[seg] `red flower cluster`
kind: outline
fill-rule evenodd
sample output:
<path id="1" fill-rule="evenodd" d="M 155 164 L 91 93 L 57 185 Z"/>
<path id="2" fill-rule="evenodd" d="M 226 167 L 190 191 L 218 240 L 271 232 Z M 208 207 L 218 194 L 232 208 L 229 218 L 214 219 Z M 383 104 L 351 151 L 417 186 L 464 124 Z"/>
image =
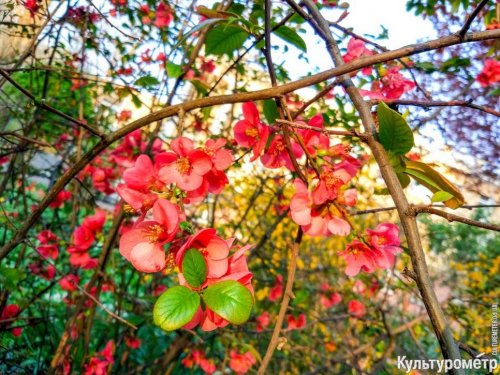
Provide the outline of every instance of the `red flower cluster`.
<path id="1" fill-rule="evenodd" d="M 180 271 L 179 276 L 180 284 L 191 288 L 191 286 L 186 282 L 182 273 L 182 259 L 187 250 L 192 249 L 198 249 L 204 257 L 207 268 L 207 275 L 206 279 L 200 287 L 195 289 L 201 289 L 225 280 L 234 280 L 245 286 L 253 295 L 254 292 L 251 284 L 252 274 L 248 268 L 245 253 L 251 246 L 245 246 L 235 250 L 229 257 L 234 239 L 224 240 L 216 235 L 216 230 L 210 228 L 201 230 L 192 236 L 190 236 L 176 254 L 175 259 L 177 265 Z M 226 326 L 230 323 L 207 307 L 203 310 L 201 305 L 192 320 L 184 328 L 192 329 L 198 325 L 205 331 L 211 331 L 217 328 Z"/>
<path id="2" fill-rule="evenodd" d="M 70 258 L 69 260 L 71 265 L 85 269 L 90 269 L 96 267 L 97 263 L 97 258 L 91 258 L 87 251 L 91 247 L 95 240 L 95 235 L 102 230 L 106 219 L 106 212 L 101 209 L 97 209 L 94 214 L 84 219 L 81 225 L 74 230 L 72 240 L 72 245 L 67 249 L 70 254 Z"/>
<path id="3" fill-rule="evenodd" d="M 374 52 L 366 48 L 364 41 L 355 38 L 351 38 L 348 43 L 347 48 L 347 53 L 343 57 L 344 62 L 347 63 L 364 56 L 369 56 L 374 54 Z M 372 72 L 372 67 L 366 67 L 362 69 L 362 73 L 369 76 Z M 355 75 L 355 71 L 354 73 L 351 75 Z"/>
<path id="4" fill-rule="evenodd" d="M 44 230 L 37 235 L 37 239 L 39 240 L 40 244 L 37 248 L 38 253 L 45 258 L 51 258 L 55 260 L 58 257 L 59 251 L 57 243 L 58 242 L 58 238 L 52 231 L 48 230 Z"/>
<path id="5" fill-rule="evenodd" d="M 287 317 L 288 326 L 288 330 L 291 330 L 303 328 L 306 324 L 306 317 L 304 313 L 300 313 L 296 318 L 294 315 L 289 314 Z"/>
<path id="6" fill-rule="evenodd" d="M 374 230 L 366 229 L 367 237 L 360 240 L 356 239 L 348 244 L 345 250 L 339 253 L 347 262 L 347 267 L 345 271 L 346 275 L 353 276 L 357 275 L 361 271 L 371 273 L 378 269 L 387 269 L 391 267 L 395 264 L 395 256 L 401 252 L 399 234 L 399 229 L 396 225 L 389 223 L 378 224 Z"/>
<path id="7" fill-rule="evenodd" d="M 476 79 L 482 87 L 487 87 L 496 83 L 500 82 L 500 62 L 495 59 L 487 59 L 484 64 L 483 70 L 479 74 Z"/>
<path id="8" fill-rule="evenodd" d="M 63 206 L 65 202 L 69 200 L 70 199 L 72 195 L 70 191 L 65 190 L 61 190 L 51 202 L 49 205 L 50 208 L 59 208 Z"/>
<path id="9" fill-rule="evenodd" d="M 269 295 L 269 301 L 274 302 L 278 300 L 282 296 L 283 292 L 283 276 L 281 275 L 277 275 L 276 277 L 274 286 L 271 289 Z"/>
<path id="10" fill-rule="evenodd" d="M 200 349 L 198 350 L 194 350 L 189 353 L 189 355 L 182 359 L 181 362 L 185 367 L 190 369 L 195 366 L 199 366 L 203 370 L 205 374 L 212 374 L 216 371 L 216 367 L 214 363 L 213 359 L 207 359 L 204 351 Z"/>
<path id="11" fill-rule="evenodd" d="M 361 94 L 372 99 L 387 100 L 397 100 L 405 93 L 413 89 L 417 85 L 413 81 L 405 79 L 403 75 L 399 72 L 400 68 L 399 66 L 394 66 L 387 69 L 387 70 L 380 80 L 375 80 L 372 84 L 371 90 L 359 90 Z"/>
<path id="12" fill-rule="evenodd" d="M 186 238 L 183 237 L 185 226 L 181 231 L 181 223 L 185 223 L 185 215 L 181 207 L 198 202 L 204 199 L 208 193 L 219 194 L 228 182 L 224 171 L 232 164 L 234 159 L 230 151 L 224 148 L 226 141 L 222 139 L 208 139 L 203 147 L 195 148 L 193 140 L 180 136 L 171 142 L 171 151 L 159 153 L 155 156 L 153 161 L 146 155 L 140 155 L 133 165 L 123 172 L 124 183 L 117 186 L 118 193 L 127 204 L 126 210 L 139 213 L 140 217 L 132 228 L 123 230 L 119 246 L 121 254 L 139 271 L 151 273 L 178 267 L 180 284 L 195 291 L 200 291 L 216 283 L 227 280 L 236 281 L 243 285 L 253 294 L 251 283 L 252 274 L 248 270 L 245 253 L 250 247 L 233 248 L 233 239 L 225 240 L 216 235 L 215 229 L 203 229 Z M 197 249 L 205 261 L 207 273 L 203 283 L 194 288 L 184 279 L 182 265 L 187 250 Z M 200 307 L 193 318 L 185 327 L 189 329 L 199 325 L 206 332 L 225 326 L 230 323 L 206 307 Z M 168 244 L 168 252 L 164 251 Z"/>
<path id="13" fill-rule="evenodd" d="M 251 352 L 240 353 L 235 350 L 231 350 L 229 355 L 230 357 L 230 361 L 229 365 L 232 370 L 237 374 L 246 374 L 252 366 L 256 363 L 256 359 Z"/>
<path id="14" fill-rule="evenodd" d="M 21 311 L 20 307 L 16 304 L 10 304 L 5 306 L 0 315 L 0 320 L 4 320 L 14 318 L 18 316 L 19 315 Z M 12 334 L 16 337 L 20 336 L 22 332 L 22 328 L 18 327 L 13 327 L 15 328 L 8 328 Z M 12 325 L 12 322 L 8 322 L 7 325 L 10 326 Z M 0 326 L 2 325 L 0 322 Z"/>
<path id="15" fill-rule="evenodd" d="M 98 352 L 95 356 L 90 359 L 89 363 L 85 365 L 84 375 L 106 375 L 108 367 L 114 363 L 113 355 L 115 348 L 114 340 L 110 340 L 102 351 Z"/>

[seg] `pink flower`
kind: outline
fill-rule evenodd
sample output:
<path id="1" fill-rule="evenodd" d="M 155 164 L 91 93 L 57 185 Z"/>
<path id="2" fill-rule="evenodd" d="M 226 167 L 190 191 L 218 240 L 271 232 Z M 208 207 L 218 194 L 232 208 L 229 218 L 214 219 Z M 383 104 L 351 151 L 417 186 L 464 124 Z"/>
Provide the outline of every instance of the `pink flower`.
<path id="1" fill-rule="evenodd" d="M 171 147 L 174 152 L 168 152 L 158 155 L 155 162 L 161 165 L 158 175 L 161 181 L 167 184 L 174 183 L 180 188 L 186 191 L 193 191 L 199 188 L 203 182 L 203 176 L 211 170 L 213 165 L 210 157 L 203 151 L 195 148 L 192 140 L 184 137 L 180 137 L 172 140 Z"/>
<path id="2" fill-rule="evenodd" d="M 267 150 L 261 157 L 261 161 L 263 165 L 267 168 L 274 169 L 274 168 L 285 167 L 292 171 L 294 170 L 294 168 L 283 136 L 277 133 L 272 140 Z M 292 151 L 295 159 L 299 158 L 303 155 L 303 151 L 299 144 L 294 141 L 290 139 Z"/>
<path id="3" fill-rule="evenodd" d="M 76 291 L 77 289 L 77 285 L 79 281 L 79 277 L 70 273 L 59 280 L 59 284 L 63 290 L 70 291 Z"/>
<path id="4" fill-rule="evenodd" d="M 268 299 L 272 302 L 274 302 L 281 298 L 283 291 L 283 276 L 281 275 L 277 275 L 276 277 L 274 286 L 271 288 Z"/>
<path id="5" fill-rule="evenodd" d="M 207 359 L 205 354 L 203 350 L 192 350 L 188 356 L 181 360 L 181 363 L 187 368 L 191 368 L 195 365 L 199 366 L 203 370 L 205 374 L 211 374 L 216 371 L 216 367 L 212 359 Z"/>
<path id="6" fill-rule="evenodd" d="M 374 230 L 369 229 L 365 230 L 368 236 L 368 241 L 371 245 L 374 248 L 386 258 L 378 257 L 377 264 L 382 268 L 391 268 L 395 263 L 395 256 L 403 251 L 400 247 L 399 229 L 396 225 L 389 223 L 378 224 Z"/>
<path id="7" fill-rule="evenodd" d="M 220 278 L 227 273 L 229 265 L 228 256 L 230 248 L 227 242 L 215 234 L 217 230 L 210 228 L 199 230 L 196 234 L 189 237 L 182 247 L 179 250 L 176 255 L 176 264 L 181 267 L 184 254 L 189 249 L 194 248 L 200 251 L 205 258 L 207 265 L 207 278 Z"/>
<path id="8" fill-rule="evenodd" d="M 332 201 L 336 199 L 338 195 L 339 190 L 342 186 L 350 181 L 352 177 L 345 169 L 327 166 L 322 169 L 319 179 L 318 183 L 312 192 L 312 197 L 314 204 L 319 205 L 324 203 L 327 201 Z"/>
<path id="9" fill-rule="evenodd" d="M 347 53 L 343 57 L 344 63 L 348 63 L 363 56 L 369 56 L 374 54 L 374 52 L 366 48 L 364 41 L 355 38 L 351 38 L 348 43 L 347 48 Z M 372 67 L 366 67 L 362 69 L 362 74 L 369 75 L 372 71 Z"/>
<path id="10" fill-rule="evenodd" d="M 13 318 L 17 317 L 21 312 L 21 311 L 20 307 L 16 304 L 10 304 L 5 306 L 1 313 L 0 318 L 1 320 Z M 11 332 L 15 337 L 19 337 L 20 336 L 22 332 L 22 328 L 18 327 L 14 327 L 9 329 Z"/>
<path id="11" fill-rule="evenodd" d="M 306 317 L 304 313 L 301 313 L 296 317 L 290 314 L 287 317 L 288 326 L 288 330 L 291 330 L 303 328 L 306 324 Z"/>
<path id="12" fill-rule="evenodd" d="M 49 205 L 49 207 L 54 208 L 58 208 L 64 205 L 64 202 L 68 201 L 71 197 L 71 192 L 70 192 L 66 190 L 61 190 L 52 201 Z"/>
<path id="13" fill-rule="evenodd" d="M 39 240 L 41 244 L 47 244 L 51 242 L 57 242 L 58 240 L 58 238 L 52 231 L 48 230 L 43 230 L 36 236 L 38 240 Z"/>
<path id="14" fill-rule="evenodd" d="M 347 267 L 345 271 L 346 275 L 351 276 L 355 276 L 361 271 L 365 272 L 370 273 L 374 272 L 376 268 L 376 259 L 378 255 L 375 251 L 357 239 L 355 239 L 349 244 L 348 244 L 345 250 L 339 253 L 340 256 L 344 258 L 347 263 Z"/>
<path id="15" fill-rule="evenodd" d="M 351 300 L 348 304 L 348 310 L 349 314 L 353 315 L 354 317 L 359 318 L 363 317 L 366 313 L 366 310 L 365 305 L 358 300 Z"/>
<path id="16" fill-rule="evenodd" d="M 37 250 L 43 257 L 48 258 L 56 259 L 58 257 L 59 251 L 57 245 L 53 244 L 45 244 L 37 247 Z"/>
<path id="17" fill-rule="evenodd" d="M 399 67 L 395 66 L 388 69 L 384 76 L 379 80 L 373 82 L 371 91 L 365 90 L 359 90 L 362 95 L 367 96 L 372 99 L 389 100 L 397 100 L 406 92 L 410 91 L 415 87 L 415 83 L 413 81 L 405 79 L 403 75 L 399 71 Z"/>
<path id="18" fill-rule="evenodd" d="M 486 87 L 495 83 L 500 82 L 500 62 L 494 59 L 487 59 L 484 64 L 483 70 L 479 73 L 476 79 L 482 87 Z"/>
<path id="19" fill-rule="evenodd" d="M 121 122 L 124 122 L 128 120 L 132 117 L 132 111 L 128 110 L 122 110 L 117 117 L 117 120 Z"/>
<path id="20" fill-rule="evenodd" d="M 303 228 L 305 234 L 312 236 L 327 236 L 331 234 L 344 236 L 350 233 L 350 226 L 348 222 L 337 216 L 338 212 L 337 208 L 328 205 L 314 206 L 312 195 L 308 190 L 306 186 L 300 179 L 295 179 L 294 184 L 296 191 L 290 202 L 290 210 L 292 219 Z"/>
<path id="21" fill-rule="evenodd" d="M 96 356 L 92 357 L 88 364 L 85 365 L 84 375 L 106 375 L 109 366 L 114 363 L 113 355 L 115 347 L 113 340 L 110 340 L 102 351 L 96 354 Z"/>
<path id="22" fill-rule="evenodd" d="M 94 235 L 91 230 L 84 226 L 80 226 L 74 229 L 72 242 L 75 247 L 80 250 L 86 250 L 91 246 L 95 239 Z"/>
<path id="23" fill-rule="evenodd" d="M 268 312 L 266 311 L 264 311 L 261 315 L 257 316 L 256 319 L 257 325 L 256 330 L 260 332 L 267 328 L 270 323 L 270 316 Z"/>
<path id="24" fill-rule="evenodd" d="M 325 150 L 329 148 L 330 140 L 328 136 L 322 132 L 323 128 L 323 117 L 321 114 L 317 114 L 309 120 L 307 125 L 314 128 L 319 130 L 306 129 L 308 130 L 298 129 L 298 131 L 302 138 L 309 154 L 312 156 L 316 155 L 318 150 Z"/>
<path id="25" fill-rule="evenodd" d="M 133 167 L 126 169 L 123 175 L 124 183 L 117 186 L 117 191 L 121 198 L 135 210 L 145 212 L 149 210 L 153 205 L 158 197 L 157 193 L 164 191 L 165 184 L 159 180 L 158 169 L 147 155 L 142 154 L 138 156 Z M 156 157 L 161 158 L 161 154 Z"/>
<path id="26" fill-rule="evenodd" d="M 256 363 L 256 360 L 250 351 L 243 354 L 238 353 L 236 350 L 231 350 L 229 355 L 230 357 L 230 361 L 229 365 L 232 370 L 237 374 L 246 374 L 252 366 Z"/>
<path id="27" fill-rule="evenodd" d="M 158 272 L 165 268 L 166 264 L 165 255 L 163 245 L 174 239 L 178 231 L 180 219 L 180 211 L 179 207 L 164 199 L 158 199 L 153 206 L 152 210 L 154 221 L 144 221 L 139 223 L 132 229 L 127 232 L 121 237 L 119 246 L 120 252 L 126 259 L 130 261 L 135 268 L 143 272 Z"/>
<path id="28" fill-rule="evenodd" d="M 141 340 L 135 337 L 126 336 L 125 339 L 125 343 L 128 347 L 132 349 L 136 349 L 140 347 L 141 343 Z"/>
<path id="29" fill-rule="evenodd" d="M 270 132 L 269 127 L 261 122 L 259 113 L 256 105 L 252 102 L 243 103 L 243 113 L 244 119 L 237 122 L 235 125 L 233 130 L 235 139 L 239 146 L 253 149 L 253 155 L 250 161 L 253 161 L 260 156 L 266 145 Z"/>
<path id="30" fill-rule="evenodd" d="M 97 233 L 101 231 L 104 225 L 106 218 L 106 211 L 105 211 L 101 209 L 96 209 L 94 214 L 85 218 L 82 223 L 82 226 L 85 227 L 93 233 Z"/>
<path id="31" fill-rule="evenodd" d="M 162 2 L 157 6 L 156 11 L 156 18 L 154 24 L 155 26 L 159 28 L 168 27 L 169 25 L 173 20 L 173 14 L 171 8 L 170 8 L 164 3 Z"/>
<path id="32" fill-rule="evenodd" d="M 229 150 L 224 148 L 227 142 L 225 139 L 220 138 L 218 139 L 208 139 L 205 144 L 203 150 L 211 159 L 214 168 L 219 171 L 224 171 L 232 165 L 234 158 L 232 154 Z"/>
<path id="33" fill-rule="evenodd" d="M 367 239 L 362 242 L 357 239 L 353 240 L 339 255 L 343 257 L 347 263 L 347 267 L 345 271 L 346 275 L 351 276 L 355 276 L 361 271 L 371 273 L 378 269 L 387 269 L 393 266 L 396 260 L 395 256 L 403 251 L 400 247 L 399 233 L 399 229 L 396 225 L 388 223 L 378 224 L 374 230 L 366 229 Z"/>
<path id="34" fill-rule="evenodd" d="M 39 8 L 37 3 L 36 0 L 25 0 L 24 4 L 25 8 L 29 11 L 32 18 L 36 17 L 35 16 L 35 14 L 38 9 Z"/>
<path id="35" fill-rule="evenodd" d="M 329 295 L 329 296 L 325 294 L 321 294 L 320 299 L 320 303 L 327 309 L 335 305 L 339 304 L 342 300 L 342 298 L 340 294 L 336 292 L 334 292 Z"/>

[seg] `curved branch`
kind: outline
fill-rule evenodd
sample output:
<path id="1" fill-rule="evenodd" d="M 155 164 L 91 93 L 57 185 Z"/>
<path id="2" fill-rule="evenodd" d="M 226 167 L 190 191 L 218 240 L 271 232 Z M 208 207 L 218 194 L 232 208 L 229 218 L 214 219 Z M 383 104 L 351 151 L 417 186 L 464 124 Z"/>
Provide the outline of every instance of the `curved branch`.
<path id="1" fill-rule="evenodd" d="M 367 136 L 366 141 L 379 167 L 382 176 L 397 208 L 403 229 L 407 239 L 409 252 L 415 273 L 418 287 L 430 318 L 444 358 L 455 360 L 461 359 L 458 347 L 454 339 L 449 325 L 435 293 L 428 270 L 415 217 L 408 214 L 409 204 L 384 147 L 376 140 L 376 126 L 369 106 L 364 100 L 348 75 L 344 75 L 343 85 L 354 106 L 358 111 Z M 324 41 L 335 65 L 342 67 L 344 63 L 338 46 L 330 31 L 328 23 L 311 0 L 302 0 L 315 22 L 310 24 Z M 453 374 L 464 374 L 463 369 L 452 369 Z"/>
<path id="2" fill-rule="evenodd" d="M 322 82 L 329 79 L 378 63 L 389 61 L 398 58 L 466 42 L 480 41 L 500 38 L 500 29 L 467 34 L 462 41 L 456 34 L 421 43 L 411 45 L 392 51 L 364 57 L 347 64 L 292 82 L 283 85 L 256 91 L 196 99 L 167 107 L 147 115 L 121 128 L 102 139 L 69 169 L 60 177 L 36 209 L 13 237 L 11 241 L 0 248 L 0 262 L 25 238 L 27 233 L 58 193 L 95 157 L 113 143 L 135 130 L 148 125 L 153 122 L 167 118 L 176 114 L 182 109 L 186 112 L 196 109 L 223 104 L 230 104 L 248 101 L 274 98 L 287 93 Z"/>

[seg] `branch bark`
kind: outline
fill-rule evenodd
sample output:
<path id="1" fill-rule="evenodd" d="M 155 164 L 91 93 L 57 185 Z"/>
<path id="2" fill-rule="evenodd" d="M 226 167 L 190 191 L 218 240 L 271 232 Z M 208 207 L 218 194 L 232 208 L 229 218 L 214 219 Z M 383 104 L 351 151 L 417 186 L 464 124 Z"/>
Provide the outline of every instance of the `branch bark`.
<path id="1" fill-rule="evenodd" d="M 399 215 L 403 229 L 407 239 L 410 256 L 417 278 L 417 284 L 441 347 L 444 358 L 461 360 L 460 353 L 454 339 L 448 323 L 439 303 L 431 282 L 422 246 L 415 216 L 409 213 L 410 206 L 395 172 L 390 163 L 388 156 L 383 147 L 376 139 L 376 127 L 369 106 L 364 100 L 348 75 L 344 75 L 343 85 L 359 114 L 367 136 L 366 142 L 371 150 L 381 172 L 382 176 L 393 199 Z M 344 63 L 338 46 L 329 29 L 328 23 L 311 0 L 304 0 L 303 2 L 315 22 L 310 24 L 324 40 L 334 63 L 337 67 L 342 67 Z M 452 370 L 454 374 L 463 374 L 462 369 Z"/>
<path id="2" fill-rule="evenodd" d="M 361 58 L 350 63 L 292 82 L 286 84 L 257 91 L 210 97 L 197 99 L 170 106 L 147 115 L 115 131 L 102 139 L 58 179 L 34 212 L 27 219 L 23 226 L 16 232 L 11 241 L 0 249 L 0 262 L 20 243 L 24 240 L 31 227 L 35 224 L 49 204 L 62 189 L 95 157 L 113 143 L 135 130 L 139 129 L 152 123 L 175 115 L 182 109 L 186 112 L 196 109 L 218 105 L 238 103 L 248 101 L 274 98 L 287 93 L 322 82 L 341 75 L 378 63 L 386 62 L 395 59 L 462 43 L 480 41 L 500 38 L 500 29 L 467 34 L 463 39 L 456 35 L 452 35 L 421 43 L 411 45 L 395 50 Z"/>

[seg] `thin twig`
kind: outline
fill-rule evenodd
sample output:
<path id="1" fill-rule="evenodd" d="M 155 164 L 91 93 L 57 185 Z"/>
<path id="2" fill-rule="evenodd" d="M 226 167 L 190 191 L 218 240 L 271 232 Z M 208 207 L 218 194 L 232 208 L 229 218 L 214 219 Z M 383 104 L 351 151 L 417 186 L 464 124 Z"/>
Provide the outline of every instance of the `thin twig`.
<path id="1" fill-rule="evenodd" d="M 463 223 L 468 225 L 490 230 L 495 231 L 500 231 L 500 226 L 494 224 L 486 223 L 471 219 L 463 217 L 450 213 L 431 207 L 423 205 L 413 206 L 410 209 L 415 215 L 421 213 L 427 213 L 436 215 L 444 218 L 451 222 L 454 221 Z"/>
<path id="2" fill-rule="evenodd" d="M 473 21 L 482 9 L 488 2 L 490 0 L 482 0 L 468 17 L 466 21 L 461 29 L 458 33 L 458 35 L 462 38 L 463 38 L 469 29 Z"/>
<path id="3" fill-rule="evenodd" d="M 86 124 L 86 123 L 78 120 L 56 109 L 39 100 L 32 94 L 27 90 L 20 85 L 13 79 L 10 76 L 7 72 L 0 68 L 0 75 L 2 76 L 17 89 L 22 93 L 33 101 L 36 106 L 42 108 L 59 116 L 87 130 L 91 133 L 102 138 L 105 136 L 102 133 Z"/>

